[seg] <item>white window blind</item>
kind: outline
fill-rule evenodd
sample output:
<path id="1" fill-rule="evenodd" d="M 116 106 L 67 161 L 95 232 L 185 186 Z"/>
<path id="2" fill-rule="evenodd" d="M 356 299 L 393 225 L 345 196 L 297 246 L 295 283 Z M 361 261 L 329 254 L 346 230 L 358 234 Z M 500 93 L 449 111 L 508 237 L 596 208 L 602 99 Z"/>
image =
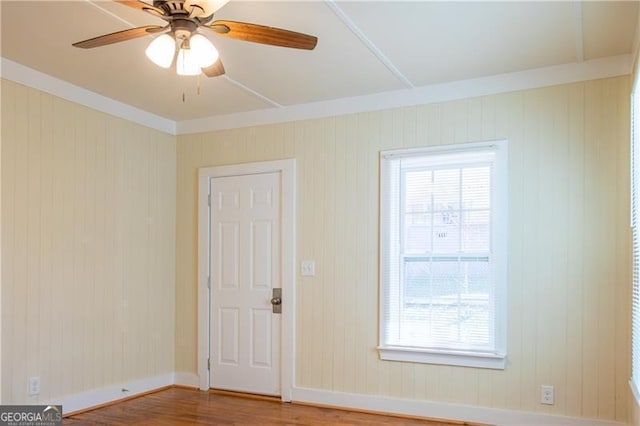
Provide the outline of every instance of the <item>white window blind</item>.
<path id="1" fill-rule="evenodd" d="M 639 197 L 640 183 L 640 129 L 639 98 L 637 88 L 632 92 L 631 107 L 632 114 L 631 121 L 631 215 L 633 258 L 632 325 L 632 368 L 631 387 L 638 402 L 640 403 L 640 275 L 640 237 L 639 233 L 640 215 Z"/>
<path id="2" fill-rule="evenodd" d="M 381 154 L 381 296 L 380 355 L 384 359 L 504 368 L 506 342 L 506 142 L 457 145 L 438 148 L 385 152 Z"/>

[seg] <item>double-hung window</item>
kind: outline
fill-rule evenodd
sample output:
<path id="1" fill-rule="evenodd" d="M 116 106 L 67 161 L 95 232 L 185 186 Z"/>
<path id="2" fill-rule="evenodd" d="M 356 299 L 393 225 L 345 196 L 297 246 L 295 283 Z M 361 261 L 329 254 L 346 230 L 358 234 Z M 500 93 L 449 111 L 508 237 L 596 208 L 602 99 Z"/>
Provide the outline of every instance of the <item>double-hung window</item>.
<path id="1" fill-rule="evenodd" d="M 630 381 L 630 385 L 637 402 L 640 403 L 640 109 L 640 95 L 637 88 L 634 88 L 631 99 L 631 109 L 632 113 L 631 122 L 631 210 L 632 244 L 633 249 L 632 260 L 633 275 L 632 294 L 632 376 Z"/>
<path id="2" fill-rule="evenodd" d="M 382 359 L 389 360 L 468 366 L 499 369 L 504 368 L 506 355 L 506 290 L 507 268 L 506 258 L 507 206 L 507 141 L 486 142 L 381 152 L 380 241 L 380 344 L 378 349 Z"/>

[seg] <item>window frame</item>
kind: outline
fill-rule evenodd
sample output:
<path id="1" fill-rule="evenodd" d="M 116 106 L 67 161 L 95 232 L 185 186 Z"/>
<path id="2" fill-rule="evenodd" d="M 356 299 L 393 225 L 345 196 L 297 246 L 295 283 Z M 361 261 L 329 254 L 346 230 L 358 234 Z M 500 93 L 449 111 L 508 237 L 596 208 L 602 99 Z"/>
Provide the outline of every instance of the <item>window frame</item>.
<path id="1" fill-rule="evenodd" d="M 630 184 L 630 224 L 632 236 L 632 287 L 631 310 L 631 373 L 629 381 L 629 385 L 636 402 L 640 406 L 640 275 L 640 199 L 640 144 L 640 93 L 637 88 L 637 79 L 631 92 L 630 101 Z"/>
<path id="2" fill-rule="evenodd" d="M 506 365 L 507 351 L 507 267 L 508 193 L 508 140 L 494 140 L 488 141 L 393 150 L 380 151 L 380 191 L 379 205 L 380 225 L 379 278 L 380 282 L 379 313 L 379 345 L 377 349 L 382 360 L 422 363 L 496 369 L 504 369 Z M 392 160 L 415 157 L 473 153 L 475 151 L 490 151 L 494 152 L 491 203 L 491 242 L 490 253 L 494 270 L 494 310 L 493 351 L 459 349 L 454 347 L 444 348 L 433 348 L 404 345 L 394 345 L 386 342 L 385 331 L 391 303 L 386 296 L 391 290 L 390 270 L 392 262 L 391 255 L 395 252 L 399 258 L 396 262 L 401 265 L 400 242 L 401 225 L 400 210 L 387 207 L 394 203 L 399 203 L 400 191 L 395 191 L 398 199 L 391 199 L 392 187 L 401 185 L 401 172 L 392 170 Z M 397 286 L 401 285 L 398 278 Z"/>

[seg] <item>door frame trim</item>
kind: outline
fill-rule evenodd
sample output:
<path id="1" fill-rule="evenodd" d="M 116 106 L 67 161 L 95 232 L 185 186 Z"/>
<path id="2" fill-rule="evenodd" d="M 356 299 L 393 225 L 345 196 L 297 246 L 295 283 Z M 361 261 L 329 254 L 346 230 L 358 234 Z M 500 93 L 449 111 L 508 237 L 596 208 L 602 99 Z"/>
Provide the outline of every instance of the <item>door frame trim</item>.
<path id="1" fill-rule="evenodd" d="M 268 173 L 281 173 L 281 254 L 281 273 L 283 293 L 287 296 L 283 298 L 280 362 L 281 400 L 291 401 L 295 372 L 295 270 L 295 229 L 296 217 L 295 213 L 296 199 L 296 159 L 291 159 L 198 168 L 198 273 L 197 278 L 198 292 L 197 327 L 198 332 L 197 367 L 200 390 L 210 389 L 210 377 L 208 368 L 210 329 L 209 318 L 210 314 L 209 291 L 207 283 L 210 268 L 209 261 L 209 212 L 208 199 L 211 178 L 237 176 Z"/>

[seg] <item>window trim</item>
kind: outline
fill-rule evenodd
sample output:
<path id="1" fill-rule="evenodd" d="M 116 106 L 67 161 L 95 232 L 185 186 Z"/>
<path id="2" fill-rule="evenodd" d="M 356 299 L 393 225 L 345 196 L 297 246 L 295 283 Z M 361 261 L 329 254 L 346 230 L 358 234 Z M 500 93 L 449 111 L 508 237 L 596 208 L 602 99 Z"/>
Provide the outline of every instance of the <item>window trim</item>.
<path id="1" fill-rule="evenodd" d="M 506 366 L 506 354 L 481 352 L 474 352 L 447 350 L 441 350 L 394 346 L 389 345 L 387 346 L 379 346 L 377 349 L 382 360 L 397 361 L 443 365 L 495 369 L 503 370 Z"/>
<path id="2" fill-rule="evenodd" d="M 493 140 L 489 141 L 384 151 L 380 151 L 380 198 L 379 211 L 380 223 L 379 278 L 380 282 L 379 313 L 379 345 L 377 349 L 381 360 L 422 363 L 494 369 L 502 369 L 506 368 L 507 350 L 507 263 L 508 243 L 507 237 L 508 222 L 508 140 Z M 385 320 L 388 316 L 389 305 L 384 298 L 390 284 L 384 281 L 389 275 L 389 261 L 383 261 L 389 258 L 393 248 L 385 240 L 393 228 L 399 226 L 392 221 L 399 219 L 392 217 L 391 209 L 386 207 L 393 201 L 389 199 L 390 187 L 400 183 L 392 181 L 389 160 L 426 155 L 439 155 L 471 152 L 490 149 L 495 153 L 494 168 L 495 190 L 492 196 L 492 243 L 491 252 L 494 262 L 495 291 L 496 295 L 494 299 L 495 309 L 494 351 L 480 351 L 402 346 L 398 346 L 385 343 Z"/>
<path id="3" fill-rule="evenodd" d="M 630 223 L 632 242 L 631 265 L 632 269 L 631 314 L 631 330 L 630 349 L 631 367 L 629 385 L 631 392 L 636 404 L 640 405 L 640 305 L 637 300 L 640 285 L 638 275 L 640 268 L 636 243 L 640 238 L 639 234 L 640 230 L 638 221 L 640 217 L 638 196 L 640 196 L 640 130 L 637 125 L 640 120 L 639 108 L 640 98 L 637 79 L 638 75 L 636 70 L 636 78 L 630 94 L 630 194 Z"/>

